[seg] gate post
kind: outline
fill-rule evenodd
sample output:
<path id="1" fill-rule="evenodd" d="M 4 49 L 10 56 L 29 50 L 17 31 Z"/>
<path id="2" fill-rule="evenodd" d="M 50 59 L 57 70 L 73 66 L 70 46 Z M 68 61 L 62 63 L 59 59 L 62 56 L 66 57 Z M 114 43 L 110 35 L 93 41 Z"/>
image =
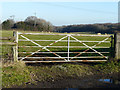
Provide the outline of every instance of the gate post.
<path id="1" fill-rule="evenodd" d="M 114 35 L 114 47 L 115 55 L 114 55 L 116 59 L 120 59 L 120 32 L 116 32 Z"/>
<path id="2" fill-rule="evenodd" d="M 113 35 L 110 36 L 111 38 L 110 44 L 111 42 L 110 51 L 110 59 L 114 57 L 115 55 L 114 56 L 114 51 L 113 46 L 114 48 L 113 44 L 114 46 L 113 41 L 114 38 Z"/>
<path id="3" fill-rule="evenodd" d="M 14 56 L 13 54 L 14 58 L 14 61 L 17 62 L 18 60 L 18 31 L 13 31 L 14 42 L 17 44 L 14 46 L 13 45 L 13 50 Z"/>

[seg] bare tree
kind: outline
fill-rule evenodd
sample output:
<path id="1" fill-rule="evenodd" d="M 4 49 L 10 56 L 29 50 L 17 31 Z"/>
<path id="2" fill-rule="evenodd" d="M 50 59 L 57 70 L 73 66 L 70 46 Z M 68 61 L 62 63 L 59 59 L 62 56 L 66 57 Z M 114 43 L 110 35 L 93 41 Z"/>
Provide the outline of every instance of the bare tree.
<path id="1" fill-rule="evenodd" d="M 39 30 L 40 31 L 52 31 L 53 28 L 51 27 L 53 27 L 51 23 L 46 21 L 43 19 L 38 18 L 35 16 L 30 16 L 26 18 L 25 22 L 28 24 L 32 25 L 34 28 L 35 29 Z"/>

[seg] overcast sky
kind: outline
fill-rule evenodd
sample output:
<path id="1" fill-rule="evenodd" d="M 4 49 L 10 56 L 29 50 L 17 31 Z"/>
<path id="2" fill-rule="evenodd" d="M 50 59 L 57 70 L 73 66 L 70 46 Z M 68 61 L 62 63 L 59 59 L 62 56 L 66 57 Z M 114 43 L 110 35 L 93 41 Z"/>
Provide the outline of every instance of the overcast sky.
<path id="1" fill-rule="evenodd" d="M 25 20 L 28 16 L 31 16 L 36 15 L 34 14 L 35 12 L 37 17 L 38 17 L 46 20 L 51 22 L 54 25 L 60 26 L 62 25 L 79 24 L 83 24 L 100 23 L 117 23 L 118 21 L 118 2 L 114 0 L 110 0 L 106 2 L 92 2 L 94 1 L 88 2 L 77 2 L 70 0 L 72 1 L 64 2 L 56 2 L 58 1 L 50 2 L 35 2 L 37 1 L 31 2 L 11 2 L 2 2 L 2 21 L 6 20 L 6 19 L 10 18 L 11 15 L 15 15 L 15 21 Z M 100 0 L 96 0 L 98 1 Z"/>

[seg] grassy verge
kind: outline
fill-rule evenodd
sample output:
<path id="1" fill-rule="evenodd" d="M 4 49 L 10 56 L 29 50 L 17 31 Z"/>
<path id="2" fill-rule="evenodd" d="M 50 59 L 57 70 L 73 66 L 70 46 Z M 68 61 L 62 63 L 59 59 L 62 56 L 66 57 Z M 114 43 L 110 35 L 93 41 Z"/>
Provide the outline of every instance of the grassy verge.
<path id="1" fill-rule="evenodd" d="M 120 61 L 111 61 L 111 62 L 100 64 L 98 64 L 91 67 L 96 69 L 95 70 L 98 72 L 96 73 L 107 74 L 111 74 L 120 72 Z"/>
<path id="2" fill-rule="evenodd" d="M 8 88 L 21 85 L 24 84 L 26 84 L 24 83 L 30 81 L 30 78 L 29 71 L 25 65 L 21 62 L 18 63 L 15 63 L 9 66 L 5 67 L 2 68 L 2 87 Z"/>
<path id="3" fill-rule="evenodd" d="M 5 67 L 3 67 L 2 77 L 3 83 L 2 82 L 3 87 L 7 87 L 8 89 L 8 87 L 21 86 L 22 84 L 23 88 L 29 81 L 29 83 L 33 83 L 45 81 L 53 81 L 58 79 L 69 78 L 81 78 L 86 76 L 90 76 L 100 74 L 108 74 L 119 73 L 120 71 L 120 62 L 107 62 L 109 63 L 94 64 L 79 64 L 81 63 L 77 64 L 73 63 L 72 64 L 68 63 L 58 64 L 45 65 L 33 66 L 26 66 L 22 64 L 24 63 L 20 64 L 17 64 L 17 63 L 11 66 Z"/>
<path id="4" fill-rule="evenodd" d="M 3 67 L 2 78 L 2 86 L 6 88 L 14 87 L 22 85 L 24 87 L 26 82 L 27 84 L 28 82 L 32 83 L 36 83 L 36 81 L 48 81 L 60 79 L 64 78 L 68 78 L 68 77 L 72 78 L 81 77 L 87 75 L 92 75 L 91 69 L 86 65 L 69 64 L 54 65 L 48 66 L 50 65 L 33 66 L 24 66 L 23 63 L 17 63 L 7 67 Z"/>

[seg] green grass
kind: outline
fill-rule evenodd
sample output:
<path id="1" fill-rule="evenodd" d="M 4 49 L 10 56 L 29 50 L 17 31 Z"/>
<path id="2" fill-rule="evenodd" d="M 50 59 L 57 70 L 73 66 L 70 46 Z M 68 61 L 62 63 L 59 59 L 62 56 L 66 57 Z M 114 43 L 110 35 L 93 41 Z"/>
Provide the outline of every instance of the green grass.
<path id="1" fill-rule="evenodd" d="M 35 39 L 40 40 L 58 40 L 63 37 L 65 36 L 53 35 L 54 36 L 50 35 L 23 35 L 26 36 L 28 38 L 32 40 L 37 40 Z M 76 36 L 74 37 L 80 40 L 87 41 L 101 41 L 105 39 L 107 37 L 96 37 L 86 36 L 88 37 L 84 36 Z M 37 43 L 43 46 L 46 46 L 52 43 L 54 43 L 52 46 L 67 46 L 68 43 L 66 42 L 61 42 L 61 41 L 56 43 L 53 42 L 55 41 L 45 41 L 47 42 L 39 41 L 34 41 Z M 25 47 L 27 48 L 20 47 L 19 50 L 19 51 L 23 52 L 22 51 L 26 52 L 25 51 L 29 52 L 32 51 L 36 51 L 38 48 L 38 50 L 42 48 L 35 47 L 35 48 L 30 47 L 30 48 Z M 29 41 L 25 42 L 26 41 L 20 41 L 19 44 L 21 46 L 25 46 L 23 45 L 28 46 L 37 46 Z M 67 49 L 65 48 L 47 48 L 54 52 L 55 51 L 66 51 L 67 53 Z M 80 52 L 82 50 L 83 51 L 87 49 L 88 48 L 70 48 L 70 51 L 73 52 L 77 51 Z M 84 46 L 82 43 L 76 42 L 70 42 L 70 46 Z M 112 45 L 109 43 L 100 43 L 102 44 L 96 46 L 100 47 L 109 47 Z M 97 44 L 96 42 L 91 42 L 93 43 L 89 42 L 85 42 L 85 44 L 87 44 L 89 46 L 93 46 Z M 104 49 L 101 50 L 103 51 L 109 51 L 109 48 L 108 50 L 104 48 Z M 88 57 L 89 56 L 93 55 L 94 54 L 86 54 Z M 73 55 L 69 55 L 71 56 L 75 56 L 77 54 L 71 54 Z M 19 56 L 23 56 L 23 54 L 19 54 Z M 20 39 L 24 39 L 23 38 L 19 36 Z M 108 56 L 110 55 L 108 54 L 103 54 Z M 62 40 L 67 40 L 67 38 L 66 38 Z M 75 39 L 71 38 L 69 39 L 73 40 Z M 109 39 L 106 41 L 110 41 L 110 37 Z M 84 54 L 81 54 L 84 56 L 86 55 Z M 98 54 L 94 55 L 96 56 L 98 56 Z M 43 51 L 47 51 L 45 50 L 40 50 Z M 66 55 L 68 54 L 64 55 L 64 56 L 68 56 Z M 24 54 L 27 55 L 29 54 Z M 49 56 L 48 54 L 47 56 Z"/>
<path id="2" fill-rule="evenodd" d="M 32 83 L 37 84 L 37 82 L 47 81 L 51 81 L 67 78 L 85 78 L 86 76 L 99 75 L 107 75 L 111 74 L 118 73 L 120 72 L 120 62 L 112 62 L 114 61 L 106 63 L 89 64 L 72 63 L 55 64 L 48 65 L 40 64 L 38 65 L 40 66 L 26 66 L 21 62 L 13 64 L 12 65 L 7 67 L 3 67 L 2 78 L 2 86 L 5 88 L 15 87 L 20 86 L 25 87 L 26 84 L 24 84 L 28 82 Z"/>
<path id="3" fill-rule="evenodd" d="M 60 78 L 68 78 L 66 77 L 74 78 L 81 77 L 83 78 L 84 76 L 98 74 L 104 74 L 119 73 L 120 71 L 120 62 L 112 62 L 93 64 L 88 65 L 84 64 L 76 64 L 66 63 L 60 64 L 46 65 L 39 64 L 39 66 L 26 66 L 22 63 L 20 62 L 18 63 L 13 64 L 9 66 L 7 66 L 2 68 L 2 86 L 6 88 L 13 87 L 21 86 L 22 84 L 23 88 L 26 84 L 24 84 L 28 82 L 32 83 L 36 83 L 36 81 L 45 81 L 56 80 Z M 44 36 L 46 35 L 42 36 L 38 35 L 37 36 L 31 35 L 24 35 L 27 37 L 34 40 L 37 39 L 47 39 L 51 40 L 52 39 L 57 40 L 61 38 L 63 36 Z M 3 57 L 7 58 L 8 56 L 12 54 L 12 46 L 8 46 L 4 45 L 5 46 L 0 47 L 2 49 L 2 53 Z M 88 40 L 93 41 L 102 40 L 106 38 L 100 37 L 93 37 L 95 38 L 89 37 L 75 37 L 78 39 L 83 40 Z M 41 48 L 19 48 L 19 52 L 27 51 L 28 52 L 36 51 Z M 13 31 L 3 31 L 2 33 L 2 37 L 12 37 L 12 35 Z M 48 48 L 52 51 L 67 51 L 67 48 Z M 70 48 L 70 52 L 75 51 L 77 52 L 87 50 L 83 48 Z M 30 42 L 21 42 L 20 45 L 34 45 Z M 106 49 L 108 48 L 102 49 L 98 48 L 95 50 L 100 51 L 110 51 L 110 48 Z M 51 43 L 52 42 L 39 42 L 39 44 L 43 45 L 47 45 Z M 60 42 L 52 45 L 67 45 L 67 43 L 65 43 Z M 109 42 L 108 44 L 103 42 L 102 44 L 98 46 L 110 46 Z M 70 45 L 75 45 L 82 46 L 82 44 L 78 43 L 70 43 Z M 85 43 L 91 46 L 97 43 Z M 19 56 L 23 56 L 28 55 L 30 54 L 19 54 Z M 77 54 L 75 54 L 70 54 L 70 56 L 73 56 Z M 82 54 L 83 56 L 85 55 L 86 57 L 86 54 Z M 92 56 L 92 54 L 89 54 L 89 56 Z M 30 31 L 25 31 L 26 32 L 32 32 Z M 24 31 L 20 31 L 20 32 L 24 32 Z M 45 51 L 47 50 L 43 50 L 41 51 Z M 107 40 L 110 41 L 110 40 L 111 39 Z M 22 39 L 21 36 L 20 38 Z M 93 50 L 88 50 L 91 51 Z M 65 38 L 64 40 L 66 40 Z M 108 53 L 107 55 L 109 55 Z"/>
<path id="4" fill-rule="evenodd" d="M 36 37 L 39 41 L 39 39 L 44 40 L 42 39 L 48 40 L 46 39 L 51 40 L 51 38 L 54 40 L 62 38 L 57 36 L 53 36 L 49 37 L 51 36 L 42 35 L 42 37 L 37 35 L 34 37 L 34 35 L 27 35 L 29 36 L 25 36 L 33 40 L 35 40 Z M 19 51 L 25 51 L 29 52 L 32 51 L 36 51 L 38 49 L 42 49 L 37 47 L 33 48 L 32 47 L 30 48 L 21 48 L 23 47 L 19 48 Z M 36 46 L 34 44 L 28 41 L 26 42 L 23 41 L 19 42 L 19 45 L 22 46 L 26 45 L 27 46 Z M 37 42 L 37 43 L 43 46 L 46 46 L 50 44 L 51 43 L 53 43 L 53 41 L 47 42 L 40 41 L 42 42 L 35 41 Z M 62 49 L 64 48 L 48 48 L 52 51 L 67 51 L 67 49 L 66 48 Z M 54 44 L 52 45 L 54 46 L 67 46 L 67 42 L 59 42 Z M 84 45 L 78 42 L 70 42 L 70 46 L 84 46 Z M 75 48 L 70 48 L 71 53 L 73 51 L 78 51 L 79 52 L 80 50 L 84 50 L 83 51 L 87 49 Z M 102 43 L 99 45 L 96 46 L 102 46 L 106 47 L 109 46 L 110 48 L 110 43 Z M 90 46 L 92 46 L 98 43 L 86 43 L 88 42 L 84 43 Z M 88 38 L 87 36 L 86 40 L 89 40 L 87 39 L 91 40 L 93 39 L 88 39 L 91 37 Z M 103 41 L 103 37 L 101 37 L 102 39 Z M 105 50 L 104 48 L 103 51 Z M 46 50 L 41 50 L 44 51 Z M 82 36 L 81 38 L 83 38 Z"/>
<path id="5" fill-rule="evenodd" d="M 46 66 L 43 65 L 39 66 L 24 66 L 23 64 L 23 66 L 17 63 L 18 64 L 6 67 L 3 67 L 2 78 L 2 85 L 4 88 L 8 88 L 17 86 L 21 86 L 21 84 L 24 88 L 25 84 L 25 83 L 29 82 L 31 83 L 35 83 L 35 81 L 48 81 L 53 80 L 70 77 L 71 78 L 82 77 L 86 75 L 92 75 L 92 71 L 86 64 L 86 66 L 74 64 L 68 64 L 56 65 L 48 66 L 50 65 Z"/>
<path id="6" fill-rule="evenodd" d="M 51 36 L 53 35 L 23 35 L 32 40 L 58 40 L 63 37 L 65 36 L 55 35 Z M 73 36 L 76 38 L 80 40 L 87 41 L 101 41 L 105 39 L 107 37 L 99 37 L 83 36 Z M 28 47 L 24 48 L 26 47 L 19 47 L 18 51 L 21 52 L 34 52 L 42 48 L 37 47 L 33 48 L 33 47 L 26 48 Z M 8 46 L 2 46 L 2 52 L 3 56 L 7 57 L 7 55 L 11 54 L 12 50 L 8 45 L 9 48 L 5 48 Z M 19 46 L 36 46 L 36 45 L 29 41 L 25 42 L 26 41 L 19 41 Z M 3 30 L 2 33 L 2 37 L 13 37 L 13 31 L 9 31 Z M 47 42 L 39 41 L 34 41 L 37 43 L 43 46 L 46 46 L 54 42 L 55 41 L 49 41 L 51 42 L 45 41 Z M 65 52 L 63 51 L 67 52 L 67 48 L 47 48 L 54 52 L 57 51 L 61 51 Z M 70 48 L 70 52 L 74 52 L 76 51 L 78 52 L 83 51 L 84 51 L 88 48 Z M 51 46 L 67 46 L 67 42 L 56 42 L 58 43 L 55 43 Z M 76 42 L 70 42 L 70 46 L 85 46 L 82 43 Z M 101 44 L 96 46 L 101 47 L 103 47 L 101 46 L 108 47 L 110 47 L 110 43 L 101 43 Z M 108 49 L 106 48 L 102 49 L 104 48 L 99 49 L 101 48 L 95 48 L 95 50 L 100 51 L 112 51 L 108 48 Z M 85 44 L 89 45 L 87 46 L 92 46 L 98 43 L 94 42 L 85 42 Z M 40 32 L 28 31 L 18 31 L 20 32 L 27 33 L 31 32 L 32 33 L 38 33 Z M 96 54 L 83 54 L 80 56 L 86 56 L 84 55 L 91 56 L 93 55 L 98 56 L 98 54 L 94 55 Z M 19 56 L 25 56 L 29 54 L 27 54 L 19 54 Z M 26 39 L 22 38 L 19 34 L 19 39 L 24 39 L 24 40 Z M 72 54 L 69 56 L 74 56 L 78 54 L 76 54 Z M 109 56 L 111 55 L 109 54 L 103 54 Z M 67 40 L 67 38 L 66 38 L 62 40 Z M 106 41 L 110 41 L 110 37 L 109 39 Z M 5 41 L 7 40 L 3 40 L 3 42 L 7 42 Z M 43 50 L 43 49 L 40 51 L 45 51 L 47 50 Z M 66 54 L 62 56 L 67 56 L 67 54 Z M 13 42 L 14 41 L 10 41 L 9 39 L 9 42 Z M 75 40 L 71 38 L 69 38 L 72 40 Z M 93 50 L 88 50 L 91 51 Z M 8 39 L 7 41 L 8 43 Z M 48 54 L 47 56 L 49 56 Z M 46 54 L 45 55 L 46 57 Z"/>
<path id="7" fill-rule="evenodd" d="M 12 50 L 12 46 L 6 45 L 2 45 L 0 48 L 1 52 L 0 55 L 2 55 L 2 58 L 6 58 L 7 60 L 11 58 L 12 56 L 13 51 Z M 13 37 L 13 31 L 9 30 L 0 30 L 1 36 L 0 37 Z M 0 40 L 0 42 L 13 42 L 13 40 Z M 6 60 L 5 61 L 6 63 Z"/>
<path id="8" fill-rule="evenodd" d="M 0 33 L 2 33 L 2 37 L 12 37 L 13 35 L 13 31 L 9 30 L 0 30 Z"/>
<path id="9" fill-rule="evenodd" d="M 95 68 L 99 73 L 108 74 L 116 73 L 120 72 L 120 61 L 117 61 L 116 60 L 106 63 L 98 64 L 93 66 L 93 68 Z"/>
<path id="10" fill-rule="evenodd" d="M 12 65 L 7 67 L 3 67 L 2 70 L 2 85 L 4 88 L 8 88 L 16 86 L 25 85 L 26 82 L 31 81 L 30 73 L 29 72 L 27 68 L 23 63 L 19 62 L 20 63 L 16 63 Z"/>

